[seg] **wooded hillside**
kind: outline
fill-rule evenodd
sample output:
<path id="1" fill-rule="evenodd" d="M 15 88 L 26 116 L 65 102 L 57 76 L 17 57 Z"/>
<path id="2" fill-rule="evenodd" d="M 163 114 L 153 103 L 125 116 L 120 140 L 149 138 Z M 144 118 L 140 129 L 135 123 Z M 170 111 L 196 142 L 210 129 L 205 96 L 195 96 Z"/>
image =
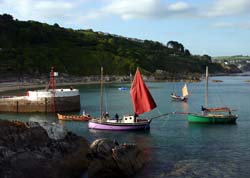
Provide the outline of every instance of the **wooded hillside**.
<path id="1" fill-rule="evenodd" d="M 99 75 L 100 66 L 103 66 L 106 74 L 119 75 L 127 75 L 134 72 L 138 65 L 144 73 L 155 73 L 155 71 L 162 71 L 174 74 L 181 74 L 204 73 L 205 67 L 208 64 L 211 73 L 220 72 L 226 72 L 222 65 L 211 63 L 211 57 L 207 55 L 199 56 L 192 55 L 181 43 L 174 41 L 170 41 L 166 44 L 162 44 L 154 41 L 134 39 L 100 32 L 95 32 L 92 30 L 74 30 L 61 27 L 58 24 L 50 25 L 33 21 L 24 21 L 14 20 L 12 15 L 4 14 L 0 16 L 0 66 L 1 74 L 11 74 L 21 76 L 25 74 L 38 75 L 48 73 L 52 65 L 55 65 L 56 71 L 73 75 L 83 76 L 94 75 Z"/>

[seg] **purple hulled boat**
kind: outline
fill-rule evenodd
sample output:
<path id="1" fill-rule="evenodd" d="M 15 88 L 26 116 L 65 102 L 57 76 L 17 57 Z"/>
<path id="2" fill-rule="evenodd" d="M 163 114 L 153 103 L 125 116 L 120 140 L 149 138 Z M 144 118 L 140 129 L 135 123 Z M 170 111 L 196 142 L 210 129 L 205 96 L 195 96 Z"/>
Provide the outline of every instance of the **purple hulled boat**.
<path id="1" fill-rule="evenodd" d="M 144 114 L 142 113 L 148 112 L 154 109 L 156 106 L 155 102 L 148 89 L 144 82 L 140 73 L 139 69 L 137 69 L 131 88 L 130 92 L 133 106 L 134 110 L 134 115 L 127 115 L 120 118 L 118 116 L 114 119 L 110 119 L 110 118 L 101 114 L 100 118 L 91 119 L 88 123 L 88 127 L 91 129 L 110 130 L 132 130 L 149 129 L 150 127 L 151 119 L 144 119 L 138 118 L 139 114 Z M 103 69 L 101 69 L 101 93 L 102 93 L 103 73 Z M 101 100 L 101 107 L 99 107 L 102 108 L 102 98 Z M 102 113 L 102 109 L 101 109 L 101 113 Z"/>

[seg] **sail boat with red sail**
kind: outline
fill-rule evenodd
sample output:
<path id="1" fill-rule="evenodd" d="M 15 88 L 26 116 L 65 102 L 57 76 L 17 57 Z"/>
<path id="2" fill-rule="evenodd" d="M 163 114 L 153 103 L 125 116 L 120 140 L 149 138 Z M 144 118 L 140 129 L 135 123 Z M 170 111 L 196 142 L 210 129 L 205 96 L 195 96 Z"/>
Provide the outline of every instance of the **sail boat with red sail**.
<path id="1" fill-rule="evenodd" d="M 138 67 L 131 87 L 130 93 L 132 101 L 134 111 L 134 115 L 126 115 L 121 118 L 112 119 L 108 117 L 105 118 L 102 114 L 101 114 L 100 118 L 96 118 L 89 121 L 88 126 L 90 129 L 111 130 L 130 130 L 149 129 L 150 127 L 151 119 L 145 119 L 139 118 L 139 115 L 152 110 L 156 108 L 156 104 L 147 87 L 144 82 Z M 101 84 L 102 82 L 102 76 L 101 78 Z M 102 73 L 101 71 L 101 75 L 103 75 Z M 101 96 L 102 98 L 102 93 Z"/>

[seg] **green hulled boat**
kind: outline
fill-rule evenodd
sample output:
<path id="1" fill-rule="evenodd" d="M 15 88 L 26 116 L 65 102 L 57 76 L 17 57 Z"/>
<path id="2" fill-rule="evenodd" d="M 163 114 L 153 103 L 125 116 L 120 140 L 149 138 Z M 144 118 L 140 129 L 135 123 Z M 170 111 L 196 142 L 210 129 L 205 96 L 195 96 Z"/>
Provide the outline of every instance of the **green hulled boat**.
<path id="1" fill-rule="evenodd" d="M 223 114 L 209 114 L 205 115 L 199 114 L 189 114 L 187 117 L 189 122 L 192 123 L 200 123 L 217 124 L 232 124 L 236 123 L 236 119 L 239 117 L 237 115 Z"/>
<path id="2" fill-rule="evenodd" d="M 232 110 L 228 107 L 223 107 L 209 108 L 208 105 L 208 67 L 206 67 L 206 99 L 205 97 L 206 103 L 205 102 L 206 107 L 204 107 L 202 105 L 202 114 L 188 114 L 187 118 L 190 123 L 199 123 L 216 124 L 231 124 L 235 123 L 237 118 L 238 118 L 238 115 L 232 114 Z"/>

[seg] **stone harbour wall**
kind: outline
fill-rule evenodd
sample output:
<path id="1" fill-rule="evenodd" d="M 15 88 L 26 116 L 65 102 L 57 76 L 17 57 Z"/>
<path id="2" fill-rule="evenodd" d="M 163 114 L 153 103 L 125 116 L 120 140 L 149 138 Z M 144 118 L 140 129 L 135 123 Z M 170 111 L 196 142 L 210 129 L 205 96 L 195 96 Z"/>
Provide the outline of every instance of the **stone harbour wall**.
<path id="1" fill-rule="evenodd" d="M 33 112 L 54 112 L 54 101 L 52 97 L 50 98 L 43 98 L 39 100 L 35 101 L 28 100 L 24 98 L 21 98 L 21 99 L 17 97 L 16 99 L 12 98 L 1 98 L 0 101 L 0 112 L 14 112 L 18 113 Z M 62 97 L 56 97 L 55 100 L 56 105 L 55 106 L 55 111 L 58 112 L 75 111 L 79 111 L 80 109 L 80 95 L 76 95 L 78 96 Z"/>

